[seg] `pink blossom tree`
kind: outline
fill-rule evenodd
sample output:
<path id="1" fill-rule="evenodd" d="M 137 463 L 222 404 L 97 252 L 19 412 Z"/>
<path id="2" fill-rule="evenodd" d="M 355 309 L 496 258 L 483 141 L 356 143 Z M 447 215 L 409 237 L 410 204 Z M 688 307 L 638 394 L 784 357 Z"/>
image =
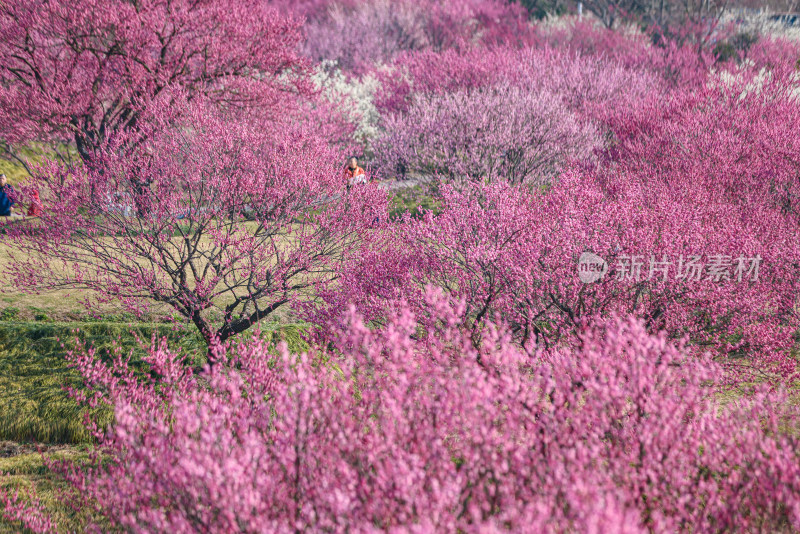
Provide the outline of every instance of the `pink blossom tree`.
<path id="1" fill-rule="evenodd" d="M 501 46 L 488 48 L 475 46 L 465 50 L 448 49 L 440 52 L 428 50 L 402 54 L 395 60 L 390 68 L 378 73 L 382 85 L 376 97 L 376 105 L 383 114 L 406 112 L 416 95 L 441 94 L 475 90 L 498 85 L 512 85 L 524 90 L 540 90 L 558 94 L 570 110 L 581 112 L 589 107 L 606 108 L 629 106 L 644 95 L 659 91 L 658 78 L 641 69 L 627 69 L 617 61 L 587 54 L 581 55 L 570 54 L 566 50 L 546 47 L 542 49 Z"/>
<path id="2" fill-rule="evenodd" d="M 74 147 L 84 164 L 90 164 L 105 141 L 117 132 L 134 130 L 143 109 L 155 98 L 171 98 L 171 90 L 179 89 L 182 97 L 202 97 L 228 109 L 262 113 L 269 118 L 285 112 L 295 94 L 311 94 L 312 87 L 304 73 L 307 64 L 298 51 L 301 21 L 278 13 L 262 0 L 231 1 L 217 0 L 163 2 L 150 0 L 131 2 L 121 0 L 88 2 L 75 0 L 46 1 L 8 0 L 0 4 L 0 139 L 7 154 L 27 166 L 27 162 L 15 149 L 31 141 L 49 144 L 67 161 L 71 155 L 64 147 Z"/>
<path id="3" fill-rule="evenodd" d="M 317 135 L 298 125 L 284 124 L 265 130 L 245 121 L 231 122 L 210 108 L 196 103 L 179 114 L 184 117 L 176 123 L 173 113 L 157 113 L 147 119 L 148 129 L 136 133 L 147 141 L 139 141 L 135 151 L 117 149 L 128 144 L 126 138 L 112 143 L 97 156 L 102 165 L 75 169 L 53 164 L 38 169 L 26 190 L 37 189 L 46 208 L 38 224 L 9 227 L 9 240 L 18 251 L 5 273 L 22 291 L 84 288 L 100 301 L 115 301 L 137 313 L 154 302 L 164 305 L 194 324 L 207 342 L 226 339 L 249 328 L 285 304 L 330 277 L 335 263 L 348 256 L 385 204 L 385 195 L 369 184 L 346 193 L 336 153 Z"/>
<path id="4" fill-rule="evenodd" d="M 539 39 L 544 45 L 559 49 L 568 49 L 574 53 L 610 59 L 619 62 L 623 67 L 640 69 L 651 72 L 659 77 L 666 88 L 692 87 L 696 88 L 702 86 L 715 64 L 715 58 L 711 50 L 702 47 L 698 48 L 691 43 L 680 39 L 663 39 L 655 46 L 646 33 L 616 31 L 597 26 L 590 21 L 573 21 L 566 26 L 545 29 L 539 32 Z"/>
<path id="5" fill-rule="evenodd" d="M 527 91 L 513 87 L 489 87 L 471 92 L 465 91 L 440 95 L 418 95 L 407 113 L 388 116 L 382 126 L 385 133 L 375 141 L 374 146 L 382 172 L 390 175 L 411 173 L 438 177 L 449 180 L 504 180 L 516 185 L 525 182 L 548 183 L 570 159 L 587 159 L 599 142 L 596 131 L 565 110 L 559 97 L 547 92 Z"/>
<path id="6" fill-rule="evenodd" d="M 780 430 L 797 415 L 781 393 L 754 392 L 722 407 L 715 400 L 713 384 L 721 372 L 713 363 L 693 358 L 661 336 L 649 336 L 640 322 L 616 319 L 585 332 L 580 348 L 543 355 L 520 350 L 503 330 L 487 326 L 479 348 L 460 327 L 460 308 L 432 292 L 424 298 L 435 321 L 421 333 L 413 316 L 405 309 L 380 330 L 369 330 L 351 311 L 339 325 L 333 351 L 291 355 L 284 347 L 275 352 L 257 338 L 229 351 L 234 368 L 217 367 L 198 378 L 182 365 L 180 355 L 156 343 L 146 359 L 161 378 L 158 383 L 137 378 L 121 353 L 110 363 L 103 363 L 90 352 L 76 351 L 70 358 L 88 383 L 77 397 L 91 405 L 108 404 L 116 410 L 115 424 L 96 435 L 102 440 L 93 465 L 54 464 L 74 489 L 74 504 L 92 509 L 112 525 L 134 530 L 279 532 L 288 530 L 369 531 L 375 530 L 437 531 L 636 532 L 791 530 L 799 524 L 797 438 Z"/>
<path id="7" fill-rule="evenodd" d="M 425 30 L 425 14 L 413 1 L 393 2 L 378 0 L 350 5 L 339 3 L 331 3 L 325 11 L 324 15 L 311 20 L 306 27 L 307 38 L 305 48 L 308 55 L 317 60 L 334 60 L 339 67 L 347 71 L 362 71 L 372 66 L 372 62 L 379 63 L 389 61 L 398 53 L 404 50 L 420 49 L 430 46 Z"/>
<path id="8" fill-rule="evenodd" d="M 397 55 L 405 51 L 420 50 L 441 50 L 464 47 L 476 42 L 492 44 L 525 43 L 531 33 L 522 8 L 517 4 L 499 0 L 453 0 L 445 3 L 428 0 L 403 0 L 392 2 L 384 0 L 368 0 L 360 2 L 348 0 L 329 2 L 325 9 L 318 7 L 305 28 L 307 39 L 305 46 L 306 52 L 315 60 L 334 60 L 344 70 L 358 73 L 392 62 Z M 305 9 L 302 2 L 299 7 Z"/>

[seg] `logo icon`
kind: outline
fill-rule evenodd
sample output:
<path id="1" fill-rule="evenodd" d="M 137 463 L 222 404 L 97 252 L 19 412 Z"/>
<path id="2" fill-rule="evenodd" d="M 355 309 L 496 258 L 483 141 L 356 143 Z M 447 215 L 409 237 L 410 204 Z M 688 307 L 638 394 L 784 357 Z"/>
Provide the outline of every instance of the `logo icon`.
<path id="1" fill-rule="evenodd" d="M 583 252 L 578 261 L 578 276 L 583 283 L 592 283 L 599 280 L 608 272 L 609 268 L 607 263 L 604 259 L 593 253 L 589 252 Z"/>

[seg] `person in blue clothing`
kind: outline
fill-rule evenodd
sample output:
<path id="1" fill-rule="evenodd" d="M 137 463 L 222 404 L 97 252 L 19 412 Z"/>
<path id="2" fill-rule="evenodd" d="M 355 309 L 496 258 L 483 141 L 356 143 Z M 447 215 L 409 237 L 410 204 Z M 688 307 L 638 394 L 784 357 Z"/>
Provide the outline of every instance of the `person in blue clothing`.
<path id="1" fill-rule="evenodd" d="M 15 203 L 13 199 L 13 187 L 8 182 L 8 180 L 5 174 L 0 174 L 0 216 L 8 217 L 12 215 L 11 210 Z"/>

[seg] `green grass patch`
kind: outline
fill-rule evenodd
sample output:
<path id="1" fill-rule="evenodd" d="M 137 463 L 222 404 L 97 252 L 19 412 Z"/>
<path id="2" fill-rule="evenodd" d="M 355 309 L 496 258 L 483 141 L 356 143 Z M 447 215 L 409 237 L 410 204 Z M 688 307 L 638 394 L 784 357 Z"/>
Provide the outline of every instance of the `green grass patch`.
<path id="1" fill-rule="evenodd" d="M 61 532 L 82 532 L 91 520 L 102 522 L 102 518 L 91 517 L 89 510 L 76 511 L 65 505 L 59 497 L 62 492 L 70 489 L 60 475 L 50 470 L 45 463 L 45 456 L 52 460 L 67 460 L 79 463 L 89 460 L 89 454 L 84 446 L 64 446 L 54 447 L 40 452 L 28 450 L 18 451 L 9 451 L 9 444 L 0 444 L 0 488 L 12 492 L 19 492 L 21 497 L 28 498 L 35 491 L 36 497 L 46 513 L 58 524 Z M 0 519 L 0 534 L 22 532 L 21 525 Z M 3 456 L 10 452 L 12 456 Z"/>
<path id="2" fill-rule="evenodd" d="M 68 349 L 75 346 L 76 340 L 95 347 L 101 356 L 107 356 L 115 345 L 126 351 L 133 351 L 135 364 L 143 353 L 136 336 L 147 343 L 153 335 L 167 338 L 172 346 L 179 347 L 198 358 L 192 365 L 201 365 L 205 352 L 203 342 L 193 331 L 175 330 L 166 325 L 148 324 L 90 323 L 0 322 L 0 440 L 45 443 L 85 443 L 91 440 L 82 423 L 84 410 L 63 389 L 68 386 L 80 387 L 81 379 L 77 372 L 69 368 L 65 355 Z M 110 420 L 111 414 L 99 412 L 94 414 L 101 420 Z"/>
<path id="3" fill-rule="evenodd" d="M 65 323 L 37 321 L 33 322 L 0 322 L 0 440 L 43 443 L 86 443 L 92 441 L 82 422 L 85 409 L 69 397 L 64 387 L 81 387 L 81 378 L 77 372 L 69 368 L 65 357 L 67 350 L 74 347 L 77 341 L 96 348 L 100 357 L 107 357 L 116 345 L 126 352 L 133 351 L 132 365 L 143 373 L 148 371 L 140 358 L 145 353 L 138 340 L 148 345 L 152 337 L 166 337 L 170 347 L 185 354 L 187 364 L 198 370 L 206 361 L 206 346 L 193 328 L 153 323 L 129 323 L 95 322 Z M 274 344 L 285 341 L 293 352 L 301 352 L 309 349 L 304 340 L 305 326 L 294 324 L 275 325 L 267 323 L 261 326 L 262 335 Z M 111 421 L 111 414 L 100 411 L 92 414 L 101 421 Z"/>
<path id="4" fill-rule="evenodd" d="M 418 185 L 417 186 L 400 189 L 392 192 L 390 199 L 390 218 L 397 218 L 401 217 L 406 213 L 410 213 L 412 217 L 416 218 L 421 216 L 420 208 L 426 211 L 431 211 L 437 215 L 441 210 L 440 204 L 429 189 Z"/>
<path id="5" fill-rule="evenodd" d="M 59 145 L 57 153 L 54 147 L 46 144 L 38 143 L 30 143 L 24 146 L 13 146 L 13 150 L 17 157 L 28 162 L 28 165 L 36 165 L 47 160 L 57 160 L 60 153 L 62 157 L 67 157 L 77 164 L 81 164 L 76 150 L 72 147 L 64 145 Z M 30 176 L 24 165 L 4 150 L 9 147 L 4 144 L 0 144 L 0 173 L 6 174 L 11 184 L 15 185 L 26 181 Z"/>
<path id="6" fill-rule="evenodd" d="M 22 165 L 17 162 L 6 159 L 0 158 L 0 174 L 6 174 L 11 184 L 17 184 L 23 181 L 29 177 L 27 170 Z"/>

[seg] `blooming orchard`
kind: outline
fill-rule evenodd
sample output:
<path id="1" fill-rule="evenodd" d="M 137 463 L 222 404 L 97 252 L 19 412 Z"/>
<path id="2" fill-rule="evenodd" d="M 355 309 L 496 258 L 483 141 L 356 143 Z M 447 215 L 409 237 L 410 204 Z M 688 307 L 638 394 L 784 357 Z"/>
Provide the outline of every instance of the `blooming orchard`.
<path id="1" fill-rule="evenodd" d="M 197 378 L 183 366 L 181 355 L 158 344 L 146 358 L 159 377 L 158 383 L 138 381 L 123 356 L 109 366 L 83 350 L 70 357 L 89 385 L 79 396 L 89 402 L 115 405 L 116 426 L 102 438 L 95 464 L 86 471 L 56 466 L 80 492 L 76 502 L 100 510 L 114 524 L 129 530 L 191 532 L 403 529 L 429 531 L 508 529 L 513 531 L 670 532 L 691 526 L 692 532 L 715 532 L 721 529 L 762 530 L 798 525 L 800 508 L 795 438 L 782 435 L 778 426 L 797 417 L 781 394 L 762 391 L 722 408 L 709 395 L 709 381 L 718 380 L 722 369 L 669 344 L 663 336 L 649 336 L 639 322 L 615 319 L 584 334 L 581 349 L 544 354 L 521 351 L 505 332 L 488 326 L 479 349 L 460 328 L 462 311 L 434 291 L 424 297 L 437 326 L 418 338 L 414 317 L 404 309 L 384 329 L 370 331 L 351 310 L 336 330 L 334 352 L 291 355 L 284 347 L 274 351 L 257 339 L 228 354 L 236 370 L 218 368 Z"/>
<path id="2" fill-rule="evenodd" d="M 86 417 L 95 440 L 88 461 L 46 462 L 63 487 L 65 505 L 86 511 L 96 528 L 141 532 L 792 532 L 800 530 L 798 423 L 794 393 L 800 332 L 800 44 L 789 39 L 751 32 L 749 21 L 726 21 L 718 3 L 586 2 L 587 13 L 534 22 L 522 6 L 546 11 L 561 2 L 382 0 L 99 2 L 5 0 L 0 6 L 0 141 L 7 156 L 24 161 L 32 176 L 16 186 L 13 199 L 22 204 L 41 198 L 42 217 L 2 225 L 11 260 L 3 269 L 4 281 L 21 292 L 80 289 L 90 307 L 112 302 L 136 313 L 170 311 L 203 335 L 209 364 L 191 369 L 185 351 L 154 339 L 142 365 L 127 354 L 100 355 L 90 347 L 73 347 L 67 358 L 84 383 L 70 394 L 92 413 L 102 406 L 115 413 L 111 424 Z M 37 533 L 64 528 L 34 494 L 1 491 L 0 510 L 8 521 Z M 265 341 L 258 328 L 279 310 L 306 325 L 303 351 Z M 342 167 L 350 154 L 362 155 L 370 183 L 348 185 Z M 49 155 L 36 165 L 21 155 L 36 147 Z"/>

